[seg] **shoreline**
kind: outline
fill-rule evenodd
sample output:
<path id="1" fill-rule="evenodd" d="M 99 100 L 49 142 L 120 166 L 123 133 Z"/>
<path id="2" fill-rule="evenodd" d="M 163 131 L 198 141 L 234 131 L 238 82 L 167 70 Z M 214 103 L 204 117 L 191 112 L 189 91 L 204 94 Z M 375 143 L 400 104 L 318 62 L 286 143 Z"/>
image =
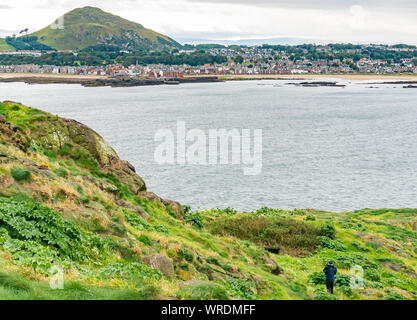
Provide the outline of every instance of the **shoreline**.
<path id="1" fill-rule="evenodd" d="M 371 74 L 316 74 L 260 75 L 212 75 L 186 76 L 182 78 L 169 79 L 133 78 L 125 78 L 119 79 L 108 76 L 92 75 L 73 75 L 51 74 L 25 73 L 0 73 L 0 83 L 21 82 L 29 84 L 79 84 L 86 87 L 105 87 L 103 86 L 118 87 L 147 86 L 152 85 L 177 85 L 185 83 L 200 83 L 232 81 L 283 80 L 302 80 L 311 81 L 315 80 L 352 81 L 387 81 L 396 82 L 405 81 L 414 84 L 417 80 L 417 74 L 413 74 L 393 75 L 389 74 L 385 75 Z"/>
<path id="2" fill-rule="evenodd" d="M 417 74 L 408 74 L 394 75 L 388 74 L 384 75 L 374 74 L 290 74 L 286 75 L 284 74 L 280 75 L 278 74 L 276 75 L 231 75 L 219 76 L 219 79 L 230 81 L 237 80 L 235 81 L 252 80 L 321 80 L 325 79 L 346 80 L 358 81 L 362 80 L 383 81 L 417 81 Z"/>

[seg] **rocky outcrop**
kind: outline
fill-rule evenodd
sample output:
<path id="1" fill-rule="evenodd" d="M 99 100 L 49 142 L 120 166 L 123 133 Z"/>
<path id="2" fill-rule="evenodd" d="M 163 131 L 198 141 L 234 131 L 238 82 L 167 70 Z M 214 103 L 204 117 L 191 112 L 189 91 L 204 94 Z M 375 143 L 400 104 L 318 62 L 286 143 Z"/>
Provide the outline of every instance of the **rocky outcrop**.
<path id="1" fill-rule="evenodd" d="M 56 116 L 9 101 L 3 102 L 5 115 L 0 113 L 0 134 L 2 138 L 24 150 L 30 146 L 35 148 L 40 147 L 47 150 L 53 151 L 72 158 L 88 169 L 98 169 L 102 172 L 112 174 L 120 184 L 127 187 L 130 192 L 148 200 L 160 202 L 171 214 L 179 219 L 184 219 L 184 210 L 181 204 L 175 201 L 164 199 L 151 192 L 146 192 L 146 185 L 143 179 L 137 174 L 134 166 L 128 162 L 120 159 L 115 151 L 96 131 L 77 121 Z M 89 176 L 85 178 L 107 193 L 119 193 L 120 189 L 117 183 L 95 177 Z M 21 128 L 10 122 L 9 110 L 22 112 L 26 114 L 25 122 Z M 133 208 L 140 217 L 147 217 L 147 213 L 142 209 Z M 32 167 L 40 168 L 32 163 L 25 163 Z"/>
<path id="2" fill-rule="evenodd" d="M 152 192 L 140 192 L 139 195 L 142 198 L 153 201 L 159 202 L 167 208 L 168 212 L 171 211 L 176 217 L 177 218 L 182 220 L 185 218 L 184 215 L 184 209 L 182 205 L 176 201 L 163 199 Z"/>
<path id="3" fill-rule="evenodd" d="M 174 276 L 174 272 L 173 261 L 169 258 L 163 255 L 156 255 L 154 256 L 147 256 L 143 258 L 143 260 L 148 266 L 152 268 L 159 269 L 164 276 L 168 278 L 172 278 Z"/>
<path id="4" fill-rule="evenodd" d="M 98 133 L 86 126 L 74 120 L 57 118 L 47 120 L 42 122 L 38 130 L 34 131 L 31 135 L 33 143 L 41 146 L 47 149 L 58 151 L 66 146 L 70 146 L 73 148 L 80 147 L 87 151 L 92 158 L 97 161 L 99 168 L 105 172 L 112 173 L 118 179 L 120 183 L 126 185 L 131 192 L 135 194 L 146 190 L 146 185 L 142 178 L 137 174 L 135 168 L 129 163 L 120 159 L 115 151 Z"/>
<path id="5" fill-rule="evenodd" d="M 18 126 L 7 121 L 6 117 L 2 114 L 0 114 L 0 137 L 9 143 L 15 145 L 20 149 L 24 151 L 27 151 L 29 144 L 27 140 L 22 134 L 22 133 L 18 131 Z"/>
<path id="6" fill-rule="evenodd" d="M 272 258 L 266 255 L 263 258 L 265 265 L 269 268 L 271 273 L 275 275 L 278 275 L 282 273 L 282 269 L 281 268 L 276 261 Z"/>

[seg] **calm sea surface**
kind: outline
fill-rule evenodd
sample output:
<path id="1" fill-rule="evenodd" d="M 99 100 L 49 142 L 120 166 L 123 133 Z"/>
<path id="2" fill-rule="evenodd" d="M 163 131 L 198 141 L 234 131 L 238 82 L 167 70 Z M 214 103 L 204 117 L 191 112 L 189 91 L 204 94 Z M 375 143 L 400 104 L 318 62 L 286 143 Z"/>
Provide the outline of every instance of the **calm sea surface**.
<path id="1" fill-rule="evenodd" d="M 122 159 L 130 161 L 147 183 L 148 189 L 165 198 L 177 200 L 194 208 L 231 207 L 248 211 L 265 206 L 280 208 L 313 208 L 338 211 L 382 207 L 417 207 L 417 89 L 405 89 L 400 85 L 380 85 L 373 89 L 363 82 L 346 82 L 347 88 L 305 88 L 286 85 L 287 81 L 244 81 L 236 82 L 124 88 L 85 88 L 78 85 L 28 85 L 20 83 L 0 83 L 0 100 L 12 100 L 85 123 L 103 136 L 115 149 Z M 194 165 L 158 165 L 154 160 L 154 151 L 158 143 L 153 140 L 157 129 L 171 129 L 175 132 L 178 119 L 186 122 L 187 129 L 198 128 L 208 133 L 208 129 L 263 129 L 263 165 L 261 175 L 244 176 L 241 165 L 198 166 Z"/>

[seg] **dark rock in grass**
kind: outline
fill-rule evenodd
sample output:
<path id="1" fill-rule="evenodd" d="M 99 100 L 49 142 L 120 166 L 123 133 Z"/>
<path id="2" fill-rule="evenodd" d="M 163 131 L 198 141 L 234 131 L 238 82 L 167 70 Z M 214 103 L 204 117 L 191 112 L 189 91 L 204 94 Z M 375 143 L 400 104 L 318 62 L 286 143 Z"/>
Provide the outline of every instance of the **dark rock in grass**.
<path id="1" fill-rule="evenodd" d="M 397 272 L 401 270 L 402 268 L 402 266 L 398 264 L 388 261 L 383 262 L 381 264 L 385 267 Z"/>
<path id="2" fill-rule="evenodd" d="M 137 206 L 133 209 L 135 209 L 137 215 L 143 219 L 147 220 L 149 218 L 149 214 L 140 206 Z"/>
<path id="3" fill-rule="evenodd" d="M 181 220 L 184 220 L 185 218 L 184 214 L 184 210 L 181 204 L 178 202 L 172 200 L 168 200 L 162 199 L 163 202 L 165 206 L 169 206 L 174 212 L 177 218 Z"/>
<path id="4" fill-rule="evenodd" d="M 143 260 L 149 267 L 159 269 L 164 276 L 168 278 L 172 278 L 174 275 L 174 270 L 173 263 L 171 259 L 163 255 L 157 255 L 153 256 L 147 256 L 143 258 Z"/>
<path id="5" fill-rule="evenodd" d="M 263 258 L 266 266 L 269 268 L 271 273 L 275 275 L 278 275 L 282 273 L 283 272 L 281 268 L 278 264 L 274 259 L 270 257 L 265 255 Z"/>
<path id="6" fill-rule="evenodd" d="M 19 158 L 20 160 L 25 163 L 36 167 L 39 167 L 38 163 L 36 163 L 36 162 L 26 158 L 20 157 Z"/>
<path id="7" fill-rule="evenodd" d="M 258 276 L 254 276 L 252 279 L 256 286 L 257 293 L 262 294 L 269 294 L 273 293 L 273 290 Z"/>

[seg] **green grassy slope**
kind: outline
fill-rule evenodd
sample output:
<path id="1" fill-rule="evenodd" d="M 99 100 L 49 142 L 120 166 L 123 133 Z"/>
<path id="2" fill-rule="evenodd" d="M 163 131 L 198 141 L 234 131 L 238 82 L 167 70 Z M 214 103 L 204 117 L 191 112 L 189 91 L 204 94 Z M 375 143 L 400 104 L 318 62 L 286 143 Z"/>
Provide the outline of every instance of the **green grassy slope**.
<path id="1" fill-rule="evenodd" d="M 11 51 L 16 50 L 13 47 L 6 43 L 5 39 L 0 39 L 0 51 Z"/>
<path id="2" fill-rule="evenodd" d="M 122 49 L 160 49 L 180 46 L 177 42 L 166 36 L 145 28 L 139 24 L 105 12 L 98 8 L 90 7 L 76 8 L 64 15 L 64 29 L 54 29 L 49 26 L 28 36 L 38 36 L 39 42 L 59 50 L 77 50 L 100 44 L 116 45 Z"/>
<path id="3" fill-rule="evenodd" d="M 240 213 L 228 208 L 192 212 L 189 208 L 147 192 L 143 182 L 96 133 L 78 123 L 12 102 L 2 102 L 0 106 L 0 299 L 158 299 L 165 298 L 200 299 L 417 299 L 417 209 L 384 209 L 337 213 L 297 209 L 290 211 L 266 208 L 253 212 Z M 339 270 L 334 297 L 325 293 L 323 266 L 332 259 Z M 48 283 L 53 265 L 62 267 L 65 278 L 64 290 L 51 290 Z M 356 265 L 364 271 L 363 288 L 352 289 L 349 285 Z M 274 255 L 264 251 L 263 246 L 281 246 L 282 254 Z"/>

